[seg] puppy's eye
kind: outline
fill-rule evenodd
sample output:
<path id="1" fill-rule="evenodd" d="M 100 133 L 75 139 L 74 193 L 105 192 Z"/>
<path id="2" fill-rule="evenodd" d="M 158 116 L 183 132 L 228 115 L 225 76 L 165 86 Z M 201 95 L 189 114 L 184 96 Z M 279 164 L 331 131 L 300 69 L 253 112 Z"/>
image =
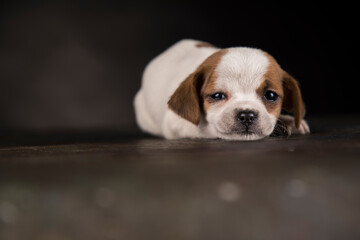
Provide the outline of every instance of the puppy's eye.
<path id="1" fill-rule="evenodd" d="M 222 100 L 226 98 L 226 95 L 224 93 L 218 92 L 209 96 L 214 100 Z"/>
<path id="2" fill-rule="evenodd" d="M 268 90 L 264 95 L 265 99 L 269 100 L 267 101 L 271 101 L 273 102 L 277 100 L 278 98 L 278 94 L 272 91 Z"/>

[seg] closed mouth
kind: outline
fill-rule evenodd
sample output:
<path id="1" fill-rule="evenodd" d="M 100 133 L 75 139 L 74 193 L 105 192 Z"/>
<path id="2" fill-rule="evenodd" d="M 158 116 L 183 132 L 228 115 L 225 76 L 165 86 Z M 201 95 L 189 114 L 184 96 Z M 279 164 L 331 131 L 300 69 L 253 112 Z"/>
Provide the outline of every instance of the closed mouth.
<path id="1" fill-rule="evenodd" d="M 234 133 L 241 135 L 251 135 L 255 134 L 255 132 L 247 130 L 243 130 L 245 131 L 234 131 Z"/>
<path id="2" fill-rule="evenodd" d="M 248 126 L 245 126 L 245 128 L 234 128 L 231 133 L 235 134 L 244 135 L 252 135 L 257 133 L 251 130 L 250 129 Z"/>
<path id="3" fill-rule="evenodd" d="M 242 126 L 243 127 L 238 126 L 234 126 L 226 131 L 222 131 L 219 129 L 216 130 L 223 136 L 221 138 L 229 139 L 236 140 L 234 139 L 243 140 L 254 140 L 263 138 L 266 135 L 263 135 L 262 131 L 258 131 L 260 130 L 256 127 Z"/>
<path id="4" fill-rule="evenodd" d="M 226 136 L 225 138 L 232 140 L 257 140 L 262 138 L 265 137 L 265 136 L 260 133 L 254 132 L 255 131 L 243 130 L 235 130 L 225 135 Z"/>
<path id="5" fill-rule="evenodd" d="M 217 130 L 221 133 L 227 135 L 235 135 L 233 134 L 245 136 L 256 135 L 262 134 L 258 132 L 253 130 L 253 129 L 246 126 L 247 127 L 241 128 L 234 127 L 229 131 L 221 131 Z"/>

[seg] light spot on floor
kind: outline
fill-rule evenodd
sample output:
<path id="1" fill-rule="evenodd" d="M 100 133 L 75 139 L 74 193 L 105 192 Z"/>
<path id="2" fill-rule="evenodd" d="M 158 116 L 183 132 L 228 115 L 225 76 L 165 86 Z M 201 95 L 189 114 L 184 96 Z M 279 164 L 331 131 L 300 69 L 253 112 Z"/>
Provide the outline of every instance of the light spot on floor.
<path id="1" fill-rule="evenodd" d="M 116 198 L 115 193 L 112 189 L 106 188 L 100 188 L 96 190 L 95 195 L 95 200 L 97 204 L 101 207 L 107 208 L 112 206 L 115 204 L 115 200 Z"/>
<path id="2" fill-rule="evenodd" d="M 223 182 L 218 186 L 217 190 L 217 194 L 220 199 L 227 202 L 232 202 L 236 201 L 241 197 L 242 193 L 241 189 L 239 185 L 233 182 Z"/>
<path id="3" fill-rule="evenodd" d="M 0 203 L 0 219 L 4 222 L 10 224 L 12 224 L 16 222 L 18 215 L 18 210 L 16 206 L 13 203 L 5 201 Z"/>
<path id="4" fill-rule="evenodd" d="M 293 179 L 288 183 L 287 187 L 287 191 L 290 196 L 294 198 L 299 198 L 305 196 L 307 193 L 307 187 L 304 181 L 299 179 Z"/>

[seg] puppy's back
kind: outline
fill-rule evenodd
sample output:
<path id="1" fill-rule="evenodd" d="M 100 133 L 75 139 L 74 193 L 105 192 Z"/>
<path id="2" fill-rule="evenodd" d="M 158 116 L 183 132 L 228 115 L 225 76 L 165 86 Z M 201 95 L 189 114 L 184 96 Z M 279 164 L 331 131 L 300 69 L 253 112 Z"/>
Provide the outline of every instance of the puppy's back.
<path id="1" fill-rule="evenodd" d="M 153 134 L 162 136 L 161 125 L 166 111 L 170 111 L 168 108 L 167 103 L 170 97 L 183 80 L 190 74 L 195 71 L 198 66 L 209 56 L 218 50 L 218 49 L 200 41 L 185 39 L 176 43 L 151 61 L 146 67 L 143 75 L 141 88 L 136 95 L 134 102 L 136 117 L 138 124 L 142 129 Z"/>

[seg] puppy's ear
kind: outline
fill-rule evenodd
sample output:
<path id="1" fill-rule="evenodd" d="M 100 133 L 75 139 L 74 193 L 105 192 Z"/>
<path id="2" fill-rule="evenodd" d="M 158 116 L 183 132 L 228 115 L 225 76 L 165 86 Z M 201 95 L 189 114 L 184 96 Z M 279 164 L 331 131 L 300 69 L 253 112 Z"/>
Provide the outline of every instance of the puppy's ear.
<path id="1" fill-rule="evenodd" d="M 301 121 L 305 114 L 305 107 L 302 98 L 300 89 L 296 80 L 286 72 L 284 70 L 283 72 L 283 88 L 284 92 L 283 109 L 284 109 L 288 112 L 293 114 L 295 119 L 295 124 L 296 128 L 299 128 L 300 126 Z"/>
<path id="2" fill-rule="evenodd" d="M 204 82 L 204 77 L 201 71 L 198 70 L 188 76 L 180 85 L 173 94 L 168 102 L 168 105 L 170 109 L 183 118 L 186 119 L 196 125 L 200 124 L 201 108 L 201 98 L 200 93 L 202 86 Z"/>
<path id="3" fill-rule="evenodd" d="M 194 73 L 190 74 L 180 85 L 173 94 L 168 102 L 169 108 L 183 118 L 186 119 L 196 125 L 200 123 L 201 114 L 204 113 L 203 104 L 203 99 L 201 95 L 201 89 L 205 86 L 211 82 L 211 77 L 222 56 L 228 52 L 224 49 L 220 49 L 211 55 L 196 69 Z"/>

